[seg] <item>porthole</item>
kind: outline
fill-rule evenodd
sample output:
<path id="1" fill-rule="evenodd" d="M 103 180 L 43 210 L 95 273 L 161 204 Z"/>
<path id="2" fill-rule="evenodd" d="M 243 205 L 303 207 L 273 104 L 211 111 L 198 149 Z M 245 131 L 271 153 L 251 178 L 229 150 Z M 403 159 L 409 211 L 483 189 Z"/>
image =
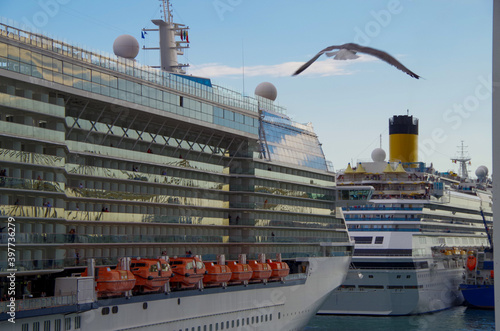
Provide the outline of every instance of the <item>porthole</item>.
<path id="1" fill-rule="evenodd" d="M 112 309 L 112 313 L 115 314 L 118 312 L 118 306 L 113 306 Z"/>
<path id="2" fill-rule="evenodd" d="M 148 304 L 149 303 L 145 302 L 143 304 L 143 308 L 145 311 L 148 307 Z"/>
<path id="3" fill-rule="evenodd" d="M 101 311 L 102 315 L 108 315 L 110 311 L 109 307 L 103 307 Z"/>

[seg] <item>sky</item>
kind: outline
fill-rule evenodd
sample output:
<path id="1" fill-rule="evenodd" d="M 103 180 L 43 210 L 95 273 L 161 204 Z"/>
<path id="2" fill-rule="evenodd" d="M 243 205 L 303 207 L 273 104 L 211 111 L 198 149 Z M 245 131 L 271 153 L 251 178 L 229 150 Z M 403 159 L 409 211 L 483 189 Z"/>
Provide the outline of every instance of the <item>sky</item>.
<path id="1" fill-rule="evenodd" d="M 179 63 L 189 63 L 188 74 L 212 78 L 212 82 L 252 97 L 257 84 L 270 81 L 278 90 L 277 104 L 286 108 L 288 116 L 300 123 L 312 122 L 327 159 L 333 162 L 335 170 L 344 169 L 349 162 L 371 161 L 371 150 L 381 146 L 389 155 L 388 118 L 409 113 L 419 119 L 419 160 L 433 165 L 439 171 L 458 171 L 458 166 L 450 161 L 456 157 L 462 142 L 472 160 L 470 175 L 474 177 L 475 169 L 482 164 L 492 169 L 491 79 L 492 67 L 492 0 L 317 0 L 311 1 L 283 0 L 172 0 L 174 22 L 189 26 L 190 47 L 180 59 Z M 59 39 L 91 49 L 112 53 L 112 43 L 120 34 L 130 34 L 137 38 L 141 46 L 154 47 L 158 46 L 158 35 L 151 31 L 142 40 L 141 28 L 155 28 L 150 19 L 160 18 L 160 0 L 22 0 L 0 0 L 0 16 L 26 25 Z M 352 42 L 386 51 L 423 78 L 418 80 L 371 56 L 363 55 L 357 60 L 335 61 L 324 56 L 300 75 L 292 77 L 292 73 L 324 47 Z M 136 59 L 142 64 L 159 65 L 158 52 L 141 50 Z"/>

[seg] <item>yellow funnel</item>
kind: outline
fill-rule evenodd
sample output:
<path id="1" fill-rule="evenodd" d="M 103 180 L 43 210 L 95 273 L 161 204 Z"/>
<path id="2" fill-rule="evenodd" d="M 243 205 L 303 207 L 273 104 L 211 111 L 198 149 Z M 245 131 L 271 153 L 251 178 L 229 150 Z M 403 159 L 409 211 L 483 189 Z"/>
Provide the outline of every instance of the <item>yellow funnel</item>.
<path id="1" fill-rule="evenodd" d="M 389 139 L 390 149 L 389 162 L 401 162 L 405 163 L 410 162 L 418 162 L 418 119 L 411 116 L 401 115 L 403 116 L 393 116 L 389 121 Z"/>

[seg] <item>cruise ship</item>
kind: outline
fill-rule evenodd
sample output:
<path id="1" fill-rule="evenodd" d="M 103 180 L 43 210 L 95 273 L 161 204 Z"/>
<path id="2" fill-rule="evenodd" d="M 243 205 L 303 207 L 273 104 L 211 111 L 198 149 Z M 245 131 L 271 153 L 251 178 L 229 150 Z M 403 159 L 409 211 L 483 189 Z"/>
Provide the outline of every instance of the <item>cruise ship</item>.
<path id="1" fill-rule="evenodd" d="M 458 287 L 463 281 L 468 252 L 488 247 L 489 243 L 484 224 L 492 225 L 492 205 L 491 184 L 486 167 L 480 166 L 476 172 L 478 179 L 468 179 L 466 167 L 471 159 L 462 155 L 453 160 L 461 165 L 461 173 L 448 172 L 440 173 L 431 166 L 418 161 L 418 118 L 408 115 L 390 117 L 389 124 L 389 158 L 387 162 L 385 150 L 378 148 L 372 151 L 372 162 L 360 162 L 353 166 L 349 165 L 339 173 L 337 185 L 344 188 L 353 185 L 370 185 L 376 188 L 372 198 L 367 205 L 346 208 L 344 212 L 350 235 L 355 242 L 355 251 L 348 275 L 344 283 L 332 293 L 319 310 L 319 314 L 386 315 L 407 315 L 427 313 L 449 308 L 462 303 L 464 298 Z"/>
<path id="2" fill-rule="evenodd" d="M 254 98 L 212 84 L 210 79 L 185 75 L 185 67 L 176 60 L 187 45 L 187 26 L 173 22 L 167 1 L 165 18 L 153 20 L 160 36 L 161 68 L 146 67 L 133 60 L 140 48 L 133 36 L 121 35 L 114 42 L 115 56 L 97 53 L 11 25 L 0 24 L 0 240 L 0 274 L 1 280 L 0 329 L 26 331 L 99 330 L 301 330 L 331 292 L 344 281 L 354 252 L 341 207 L 367 202 L 374 190 L 370 187 L 338 188 L 331 163 L 326 160 L 313 126 L 292 122 L 283 108 L 274 104 L 276 89 L 271 83 L 258 84 Z M 236 278 L 249 271 L 250 278 Z M 169 283 L 155 284 L 171 276 Z"/>

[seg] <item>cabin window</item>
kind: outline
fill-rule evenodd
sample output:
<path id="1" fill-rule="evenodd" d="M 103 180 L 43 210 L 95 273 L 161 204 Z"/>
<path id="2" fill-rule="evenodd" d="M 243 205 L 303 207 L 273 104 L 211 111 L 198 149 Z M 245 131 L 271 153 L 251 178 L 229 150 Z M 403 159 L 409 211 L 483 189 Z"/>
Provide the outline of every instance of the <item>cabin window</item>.
<path id="1" fill-rule="evenodd" d="M 65 318 L 65 330 L 70 330 L 71 328 L 71 318 Z"/>
<path id="2" fill-rule="evenodd" d="M 44 320 L 44 331 L 50 331 L 51 329 L 51 322 L 50 320 L 46 320 L 45 322 Z"/>
<path id="3" fill-rule="evenodd" d="M 118 306 L 113 306 L 112 309 L 112 313 L 115 314 L 118 312 Z"/>
<path id="4" fill-rule="evenodd" d="M 26 324 L 23 324 L 22 327 L 22 331 L 29 331 L 29 326 L 26 322 Z"/>
<path id="5" fill-rule="evenodd" d="M 61 319 L 57 319 L 53 322 L 55 322 L 54 324 L 55 328 L 54 326 L 54 331 L 61 331 Z"/>
<path id="6" fill-rule="evenodd" d="M 155 265 L 151 265 L 150 268 L 150 270 L 148 271 L 153 272 L 157 272 L 158 270 L 156 263 Z"/>
<path id="7" fill-rule="evenodd" d="M 40 326 L 39 322 L 34 322 L 33 325 L 33 331 L 40 331 Z"/>
<path id="8" fill-rule="evenodd" d="M 75 319 L 75 329 L 80 329 L 81 327 L 81 316 L 76 316 Z"/>
<path id="9" fill-rule="evenodd" d="M 102 307 L 101 314 L 104 315 L 108 315 L 110 311 L 109 307 L 104 307 L 103 309 Z"/>
<path id="10" fill-rule="evenodd" d="M 145 302 L 143 304 L 143 308 L 145 311 L 148 307 L 148 304 L 149 303 Z"/>

